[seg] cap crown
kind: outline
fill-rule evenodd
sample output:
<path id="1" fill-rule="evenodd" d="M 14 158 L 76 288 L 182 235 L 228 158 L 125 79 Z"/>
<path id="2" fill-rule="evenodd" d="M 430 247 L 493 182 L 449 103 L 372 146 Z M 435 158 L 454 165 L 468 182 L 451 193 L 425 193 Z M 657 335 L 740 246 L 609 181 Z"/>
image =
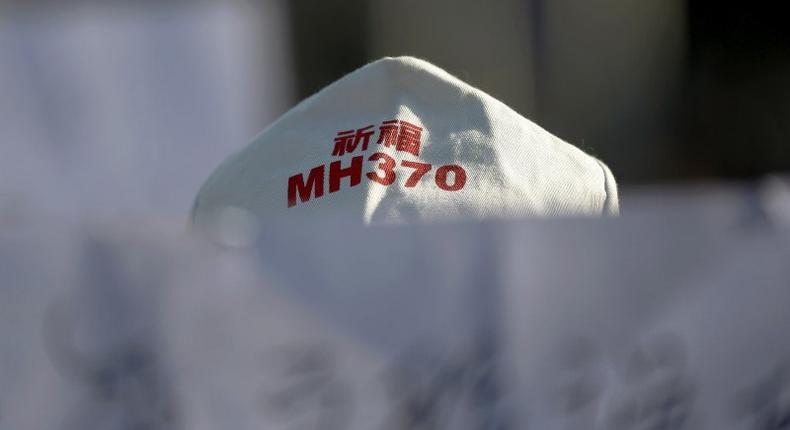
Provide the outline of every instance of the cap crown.
<path id="1" fill-rule="evenodd" d="M 227 206 L 246 209 L 263 220 L 285 216 L 318 214 L 338 208 L 365 223 L 468 218 L 612 214 L 618 211 L 616 184 L 609 170 L 603 163 L 554 136 L 490 96 L 425 61 L 409 57 L 384 58 L 356 70 L 297 105 L 261 133 L 249 145 L 223 162 L 204 184 L 194 203 L 193 222 L 200 224 Z"/>

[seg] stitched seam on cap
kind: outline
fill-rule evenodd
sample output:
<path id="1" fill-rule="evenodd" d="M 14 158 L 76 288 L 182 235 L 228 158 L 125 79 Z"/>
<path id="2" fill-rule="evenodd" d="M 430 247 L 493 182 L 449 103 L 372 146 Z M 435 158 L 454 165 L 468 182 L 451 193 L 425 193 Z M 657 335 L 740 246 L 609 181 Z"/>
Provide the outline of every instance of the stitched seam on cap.
<path id="1" fill-rule="evenodd" d="M 604 197 L 603 204 L 601 210 L 601 215 L 607 215 L 607 209 L 610 204 L 610 199 L 608 191 L 608 181 L 609 181 L 606 169 L 603 164 L 599 159 L 594 160 L 597 162 L 600 169 L 603 175 L 603 189 Z"/>

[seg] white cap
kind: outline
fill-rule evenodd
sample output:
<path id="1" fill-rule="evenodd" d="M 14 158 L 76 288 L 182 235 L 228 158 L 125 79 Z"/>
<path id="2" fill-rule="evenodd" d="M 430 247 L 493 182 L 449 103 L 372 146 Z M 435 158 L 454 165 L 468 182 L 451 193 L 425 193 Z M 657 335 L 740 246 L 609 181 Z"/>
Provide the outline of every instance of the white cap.
<path id="1" fill-rule="evenodd" d="M 604 164 L 539 127 L 494 98 L 425 61 L 410 57 L 382 58 L 355 71 L 298 104 L 255 138 L 252 143 L 222 163 L 204 184 L 194 203 L 193 222 L 198 226 L 213 219 L 216 214 L 229 207 L 247 210 L 263 222 L 289 216 L 318 215 L 339 209 L 365 223 L 429 220 L 503 218 L 531 216 L 564 216 L 617 214 L 618 208 L 617 188 L 612 174 Z"/>

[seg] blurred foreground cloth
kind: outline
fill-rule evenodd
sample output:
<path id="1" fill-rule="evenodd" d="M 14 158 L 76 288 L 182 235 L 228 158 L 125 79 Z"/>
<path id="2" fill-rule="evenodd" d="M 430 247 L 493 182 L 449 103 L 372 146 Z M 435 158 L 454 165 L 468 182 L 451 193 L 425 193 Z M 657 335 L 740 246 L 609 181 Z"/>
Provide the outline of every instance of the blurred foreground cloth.
<path id="1" fill-rule="evenodd" d="M 243 225 L 247 218 L 237 213 L 216 235 L 229 246 L 219 249 L 190 238 L 169 238 L 145 223 L 62 225 L 34 216 L 0 219 L 0 429 L 74 428 L 127 429 L 303 428 L 308 429 L 573 429 L 780 429 L 790 420 L 790 267 L 790 236 L 786 198 L 742 189 L 716 189 L 701 193 L 645 196 L 629 214 L 618 219 L 543 220 L 361 228 L 354 219 L 331 218 L 311 225 L 289 219 L 266 225 Z"/>

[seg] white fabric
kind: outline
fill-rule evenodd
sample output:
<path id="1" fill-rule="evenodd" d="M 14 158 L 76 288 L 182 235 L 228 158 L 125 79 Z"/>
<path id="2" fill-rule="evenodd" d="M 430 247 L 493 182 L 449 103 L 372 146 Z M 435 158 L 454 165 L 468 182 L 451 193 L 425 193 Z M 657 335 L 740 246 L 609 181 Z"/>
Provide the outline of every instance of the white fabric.
<path id="1" fill-rule="evenodd" d="M 285 216 L 319 215 L 333 209 L 349 210 L 364 223 L 547 216 L 604 215 L 618 213 L 617 187 L 612 174 L 603 163 L 554 136 L 490 96 L 425 61 L 409 57 L 380 59 L 350 74 L 297 105 L 260 134 L 251 144 L 225 161 L 205 183 L 193 204 L 193 221 L 199 226 L 214 219 L 226 207 L 244 208 L 265 222 Z M 364 139 L 358 139 L 356 148 L 342 155 L 334 150 L 340 131 L 369 136 L 367 150 L 363 150 Z M 389 156 L 395 162 L 394 179 L 379 167 Z M 424 176 L 410 178 L 422 165 L 413 162 L 431 164 Z M 352 167 L 347 176 L 338 178 L 340 170 Z M 386 123 L 394 120 L 405 121 L 414 126 Z M 336 176 L 332 187 L 332 162 Z M 382 178 L 379 183 L 369 177 Z"/>

